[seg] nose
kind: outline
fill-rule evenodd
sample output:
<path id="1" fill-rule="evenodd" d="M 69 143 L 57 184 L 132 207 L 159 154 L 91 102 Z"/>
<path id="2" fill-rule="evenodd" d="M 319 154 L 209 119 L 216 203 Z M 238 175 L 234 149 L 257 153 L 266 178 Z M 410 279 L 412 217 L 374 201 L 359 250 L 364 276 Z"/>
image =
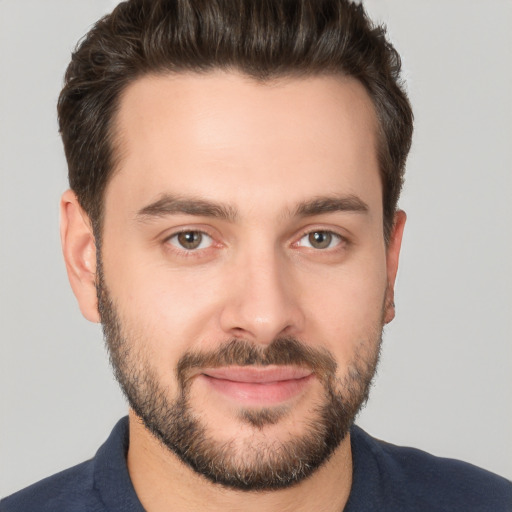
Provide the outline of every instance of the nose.
<path id="1" fill-rule="evenodd" d="M 229 291 L 226 296 L 220 318 L 221 327 L 229 336 L 246 339 L 258 344 L 268 344 L 280 336 L 298 336 L 304 327 L 304 315 L 299 303 L 300 291 L 289 262 L 275 250 L 269 250 L 267 254 L 258 253 L 239 258 L 235 265 L 230 270 Z"/>

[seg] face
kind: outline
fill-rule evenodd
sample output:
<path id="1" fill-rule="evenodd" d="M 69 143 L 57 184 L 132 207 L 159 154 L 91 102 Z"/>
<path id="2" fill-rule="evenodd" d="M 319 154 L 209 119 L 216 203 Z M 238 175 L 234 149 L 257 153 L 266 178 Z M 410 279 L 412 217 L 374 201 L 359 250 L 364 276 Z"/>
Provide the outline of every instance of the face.
<path id="1" fill-rule="evenodd" d="M 132 407 L 153 434 L 188 465 L 211 480 L 242 489 L 265 489 L 289 486 L 310 474 L 335 452 L 365 398 L 376 367 L 383 324 L 392 318 L 391 296 L 400 242 L 397 227 L 388 249 L 383 241 L 382 192 L 376 155 L 376 122 L 370 99 L 359 82 L 338 77 L 287 79 L 261 84 L 241 75 L 218 72 L 205 75 L 186 74 L 142 78 L 124 91 L 116 127 L 120 163 L 106 190 L 98 286 L 99 308 L 116 373 Z"/>

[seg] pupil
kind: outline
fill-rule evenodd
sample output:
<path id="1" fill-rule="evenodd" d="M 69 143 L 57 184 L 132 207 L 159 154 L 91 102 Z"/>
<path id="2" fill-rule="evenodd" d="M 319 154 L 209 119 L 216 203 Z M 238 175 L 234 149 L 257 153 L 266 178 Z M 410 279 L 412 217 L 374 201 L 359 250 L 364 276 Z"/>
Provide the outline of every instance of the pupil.
<path id="1" fill-rule="evenodd" d="M 319 249 L 327 248 L 330 244 L 332 240 L 332 234 L 325 232 L 314 232 L 309 235 L 309 240 L 312 246 Z"/>

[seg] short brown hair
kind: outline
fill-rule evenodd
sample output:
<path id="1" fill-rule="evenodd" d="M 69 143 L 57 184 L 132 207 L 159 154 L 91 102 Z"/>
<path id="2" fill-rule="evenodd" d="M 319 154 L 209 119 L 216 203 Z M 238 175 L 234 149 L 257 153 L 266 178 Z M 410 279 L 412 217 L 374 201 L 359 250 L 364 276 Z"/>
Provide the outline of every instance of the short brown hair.
<path id="1" fill-rule="evenodd" d="M 203 72 L 213 69 L 236 69 L 258 80 L 264 80 L 291 75 L 304 76 L 328 73 L 354 77 L 364 85 L 373 102 L 379 123 L 379 142 L 378 155 L 383 187 L 384 239 L 389 240 L 412 136 L 413 114 L 400 79 L 401 58 L 385 37 L 385 28 L 373 26 L 361 5 L 345 0 L 129 0 L 119 4 L 111 14 L 99 20 L 79 44 L 67 69 L 64 86 L 58 101 L 59 124 L 68 164 L 70 185 L 91 220 L 97 239 L 101 231 L 104 190 L 115 166 L 115 147 L 112 129 L 121 94 L 128 84 L 145 74 L 188 71 Z"/>

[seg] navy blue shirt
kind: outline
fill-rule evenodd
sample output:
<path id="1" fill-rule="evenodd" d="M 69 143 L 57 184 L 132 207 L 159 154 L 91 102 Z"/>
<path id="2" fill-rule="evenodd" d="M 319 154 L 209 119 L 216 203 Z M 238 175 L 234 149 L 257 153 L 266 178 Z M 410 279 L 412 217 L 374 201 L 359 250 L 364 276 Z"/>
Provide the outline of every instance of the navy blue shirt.
<path id="1" fill-rule="evenodd" d="M 374 439 L 354 425 L 351 432 L 354 471 L 352 489 L 344 512 L 403 512 L 407 511 L 424 512 L 450 511 L 479 512 L 512 512 L 512 482 L 469 464 L 454 460 L 438 458 L 416 449 L 400 447 Z M 128 448 L 128 418 L 122 418 L 115 427 L 107 441 L 102 445 L 93 459 L 43 480 L 0 501 L 0 512 L 144 512 L 132 485 L 126 463 L 126 456 Z"/>

